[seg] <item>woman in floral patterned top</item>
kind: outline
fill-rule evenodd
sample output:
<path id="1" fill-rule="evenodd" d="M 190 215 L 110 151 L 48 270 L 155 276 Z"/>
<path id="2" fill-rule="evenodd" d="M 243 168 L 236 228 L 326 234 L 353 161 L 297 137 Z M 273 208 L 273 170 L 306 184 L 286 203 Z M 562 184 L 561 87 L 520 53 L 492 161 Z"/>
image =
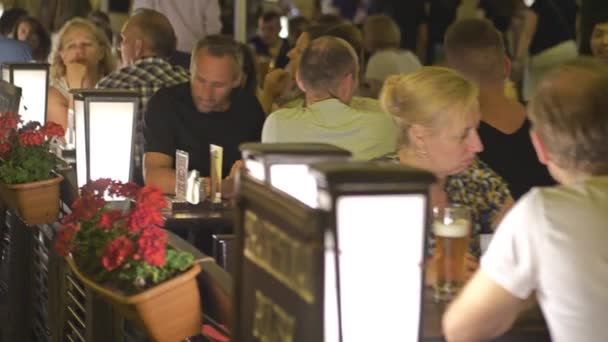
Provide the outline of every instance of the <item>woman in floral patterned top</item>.
<path id="1" fill-rule="evenodd" d="M 440 67 L 425 67 L 411 74 L 390 76 L 386 81 L 380 96 L 380 101 L 385 111 L 392 115 L 401 132 L 398 143 L 397 151 L 380 159 L 396 162 L 432 172 L 439 180 L 431 188 L 431 206 L 444 207 L 450 204 L 459 204 L 469 207 L 472 213 L 473 227 L 469 252 L 477 259 L 480 255 L 479 234 L 492 232 L 503 215 L 513 202 L 506 183 L 484 163 L 476 158 L 476 154 L 484 149 L 476 130 L 480 120 L 478 100 L 478 90 L 475 84 L 465 79 L 455 71 Z"/>

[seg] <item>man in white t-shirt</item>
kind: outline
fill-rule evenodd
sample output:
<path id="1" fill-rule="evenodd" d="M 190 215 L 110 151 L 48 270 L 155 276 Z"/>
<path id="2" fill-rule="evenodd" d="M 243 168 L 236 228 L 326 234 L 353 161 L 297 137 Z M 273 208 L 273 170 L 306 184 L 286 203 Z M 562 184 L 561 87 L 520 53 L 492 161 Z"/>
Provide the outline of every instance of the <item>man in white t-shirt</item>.
<path id="1" fill-rule="evenodd" d="M 521 198 L 500 224 L 487 253 L 482 258 L 480 268 L 443 316 L 443 328 L 448 341 L 472 341 L 488 339 L 501 335 L 511 326 L 520 311 L 536 298 L 545 316 L 553 341 L 606 341 L 608 337 L 608 325 L 604 316 L 608 305 L 608 192 L 608 116 L 605 111 L 608 107 L 608 67 L 599 61 L 588 59 L 577 59 L 562 65 L 549 73 L 539 86 L 529 108 L 529 115 L 533 125 L 531 136 L 540 161 L 546 165 L 560 186 L 533 189 Z"/>

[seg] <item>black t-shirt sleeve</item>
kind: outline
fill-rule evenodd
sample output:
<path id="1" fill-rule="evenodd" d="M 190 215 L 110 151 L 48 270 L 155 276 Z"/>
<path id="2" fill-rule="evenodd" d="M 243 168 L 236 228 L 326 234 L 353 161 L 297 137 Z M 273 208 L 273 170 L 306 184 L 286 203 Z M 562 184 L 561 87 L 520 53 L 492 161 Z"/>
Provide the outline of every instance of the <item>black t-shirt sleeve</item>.
<path id="1" fill-rule="evenodd" d="M 232 105 L 231 109 L 232 113 L 232 117 L 238 119 L 237 127 L 232 127 L 231 131 L 236 129 L 239 133 L 237 138 L 243 142 L 257 142 L 261 141 L 262 130 L 266 116 L 266 115 L 257 97 L 250 92 L 243 89 L 235 89 L 231 99 Z"/>
<path id="2" fill-rule="evenodd" d="M 161 89 L 149 100 L 144 118 L 144 152 L 159 152 L 174 157 L 176 146 L 175 131 L 174 127 L 175 125 L 173 111 L 171 108 L 172 99 L 168 89 Z"/>
<path id="3" fill-rule="evenodd" d="M 252 123 L 254 128 L 251 133 L 251 142 L 257 142 L 261 141 L 261 137 L 263 126 L 265 121 L 266 115 L 259 102 L 255 96 L 253 96 L 252 101 L 252 105 L 251 106 L 252 110 L 251 114 L 253 118 Z"/>

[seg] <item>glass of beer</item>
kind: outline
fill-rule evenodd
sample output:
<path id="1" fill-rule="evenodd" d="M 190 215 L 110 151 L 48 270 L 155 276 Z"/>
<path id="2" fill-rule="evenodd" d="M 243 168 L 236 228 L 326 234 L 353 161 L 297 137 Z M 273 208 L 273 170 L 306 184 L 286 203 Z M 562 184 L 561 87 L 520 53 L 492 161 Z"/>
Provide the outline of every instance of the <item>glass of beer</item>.
<path id="1" fill-rule="evenodd" d="M 433 233 L 436 241 L 435 252 L 435 256 L 437 280 L 434 286 L 435 292 L 434 296 L 436 301 L 448 301 L 453 299 L 465 282 L 465 272 L 466 268 L 465 261 L 468 250 L 471 227 L 471 216 L 470 209 L 464 206 L 456 205 L 452 205 L 444 208 L 435 207 L 433 210 L 434 217 L 433 226 Z"/>

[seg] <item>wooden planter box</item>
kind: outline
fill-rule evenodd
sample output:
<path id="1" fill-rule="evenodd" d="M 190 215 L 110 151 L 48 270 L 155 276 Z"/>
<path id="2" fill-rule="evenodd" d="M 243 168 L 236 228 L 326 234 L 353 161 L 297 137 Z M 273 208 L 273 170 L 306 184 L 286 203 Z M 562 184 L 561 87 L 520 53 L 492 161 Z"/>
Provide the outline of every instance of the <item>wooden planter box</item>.
<path id="1" fill-rule="evenodd" d="M 181 341 L 189 337 L 200 333 L 202 325 L 202 313 L 196 276 L 201 270 L 199 265 L 195 264 L 187 271 L 154 287 L 134 295 L 126 296 L 101 285 L 88 278 L 80 272 L 72 257 L 67 257 L 66 259 L 72 271 L 84 284 L 113 305 L 127 319 L 135 321 L 148 333 L 149 337 L 156 341 Z"/>
<path id="2" fill-rule="evenodd" d="M 48 224 L 56 221 L 58 217 L 59 207 L 60 186 L 63 176 L 57 175 L 56 177 L 46 180 L 28 183 L 16 184 L 10 184 L 0 183 L 0 194 L 9 208 L 13 209 L 24 222 L 29 225 L 44 224 Z"/>

